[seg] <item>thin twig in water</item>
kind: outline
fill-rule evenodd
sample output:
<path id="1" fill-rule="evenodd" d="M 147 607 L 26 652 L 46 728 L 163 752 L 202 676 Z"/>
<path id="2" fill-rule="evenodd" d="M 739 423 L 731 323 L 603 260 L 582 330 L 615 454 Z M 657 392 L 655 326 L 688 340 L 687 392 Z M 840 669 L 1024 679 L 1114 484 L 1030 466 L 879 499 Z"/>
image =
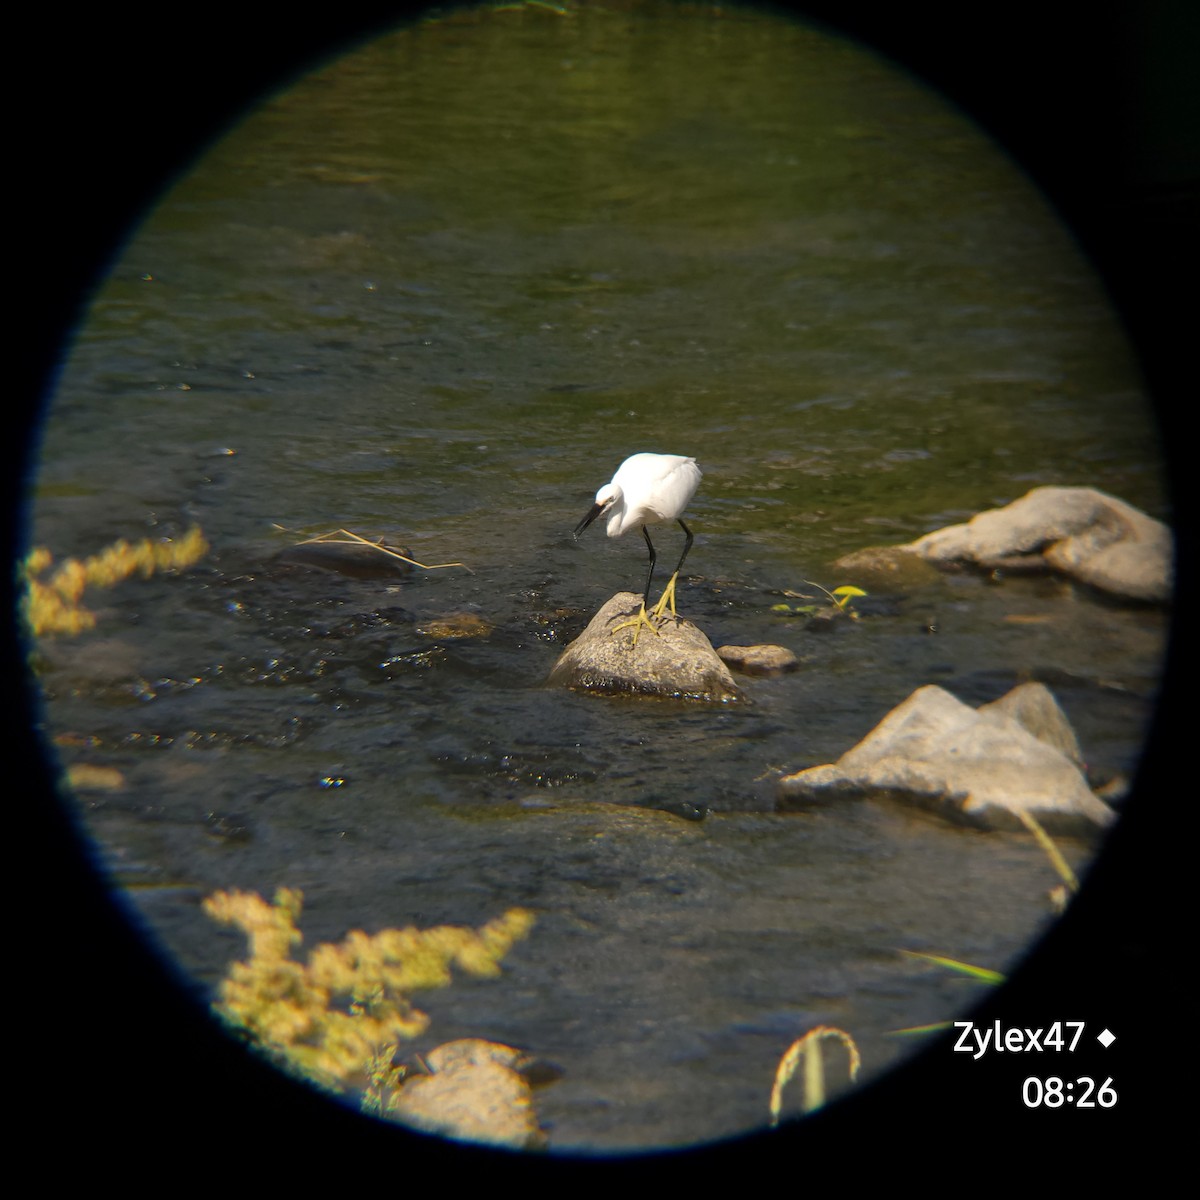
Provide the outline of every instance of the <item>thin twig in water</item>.
<path id="1" fill-rule="evenodd" d="M 395 549 L 384 544 L 382 538 L 372 541 L 345 529 L 339 529 L 331 532 L 304 539 L 299 545 L 318 543 L 356 545 L 362 545 L 425 570 L 432 570 L 453 567 L 461 567 L 470 573 L 474 573 L 465 563 L 455 562 L 436 564 L 424 564 L 399 552 Z"/>

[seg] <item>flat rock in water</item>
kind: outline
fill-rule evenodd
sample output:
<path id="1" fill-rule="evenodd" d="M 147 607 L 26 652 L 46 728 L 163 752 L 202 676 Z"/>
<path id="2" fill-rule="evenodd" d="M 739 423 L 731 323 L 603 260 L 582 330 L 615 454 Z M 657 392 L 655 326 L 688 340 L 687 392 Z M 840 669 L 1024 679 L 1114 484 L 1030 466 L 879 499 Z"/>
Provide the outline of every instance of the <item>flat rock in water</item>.
<path id="1" fill-rule="evenodd" d="M 1043 696 L 1013 696 L 1022 688 L 977 712 L 938 686 L 926 686 L 918 690 L 889 714 L 867 737 L 833 764 L 815 767 L 779 780 L 779 807 L 787 808 L 849 796 L 890 798 L 908 801 L 985 828 L 1024 828 L 1016 814 L 1024 810 L 1051 832 L 1091 833 L 1112 823 L 1115 813 L 1092 793 L 1077 763 L 1054 743 L 1063 741 L 1061 729 L 1036 735 L 1009 712 L 1045 711 Z"/>
<path id="2" fill-rule="evenodd" d="M 964 524 L 951 526 L 932 532 L 903 548 L 936 565 L 968 563 L 990 570 L 1050 569 L 1116 596 L 1137 601 L 1163 603 L 1169 599 L 1173 578 L 1173 543 L 1169 528 L 1119 499 L 1092 488 L 1047 486 L 1034 489 L 1006 507 L 982 512 Z"/>
<path id="3" fill-rule="evenodd" d="M 776 675 L 797 669 L 800 664 L 795 654 L 785 647 L 768 643 L 748 646 L 725 645 L 717 649 L 716 654 L 732 669 L 748 675 Z"/>
<path id="4" fill-rule="evenodd" d="M 424 1131 L 462 1140 L 522 1150 L 545 1148 L 545 1136 L 537 1121 L 527 1069 L 532 1061 L 522 1050 L 478 1039 L 462 1039 L 439 1046 L 424 1057 L 431 1074 L 414 1076 L 401 1087 L 393 1112 L 401 1121 Z"/>
<path id="5" fill-rule="evenodd" d="M 742 694 L 705 635 L 692 623 L 679 617 L 668 617 L 656 624 L 657 633 L 643 626 L 634 647 L 634 627 L 612 632 L 613 628 L 637 616 L 643 597 L 626 591 L 611 598 L 596 614 L 581 635 L 567 647 L 550 672 L 548 684 L 607 693 L 633 693 L 720 702 L 742 699 Z"/>

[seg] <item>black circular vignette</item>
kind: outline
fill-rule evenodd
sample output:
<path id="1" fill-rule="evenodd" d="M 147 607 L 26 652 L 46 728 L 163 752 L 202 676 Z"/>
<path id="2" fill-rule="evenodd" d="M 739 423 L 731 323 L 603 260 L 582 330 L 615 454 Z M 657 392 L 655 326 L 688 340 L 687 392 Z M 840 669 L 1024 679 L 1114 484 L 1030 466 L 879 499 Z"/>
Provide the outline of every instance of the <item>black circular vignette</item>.
<path id="1" fill-rule="evenodd" d="M 1028 1117 L 1001 1055 L 979 1061 L 948 1051 L 948 1039 L 879 1082 L 798 1126 L 724 1145 L 603 1163 L 494 1154 L 423 1138 L 366 1120 L 283 1079 L 226 1038 L 141 939 L 98 876 L 28 731 L 38 714 L 24 679 L 24 646 L 7 639 L 13 803 L 33 815 L 29 845 L 45 863 L 19 895 L 36 989 L 16 987 L 30 1051 L 21 1078 L 35 1085 L 16 1120 L 61 1128 L 81 1151 L 73 1157 L 93 1179 L 138 1178 L 166 1159 L 185 1174 L 248 1179 L 301 1168 L 311 1180 L 358 1170 L 369 1180 L 527 1176 L 565 1179 L 600 1167 L 641 1180 L 719 1181 L 726 1171 L 797 1169 L 797 1154 L 820 1147 L 856 1158 L 823 1160 L 859 1179 L 872 1165 L 862 1151 L 903 1149 L 908 1166 L 989 1161 L 987 1137 L 1050 1133 L 1055 1151 L 1073 1150 L 1072 1175 L 1105 1166 L 1114 1121 L 1125 1131 L 1157 1110 L 1170 1052 L 1173 923 L 1170 803 L 1176 802 L 1177 722 L 1192 633 L 1175 623 L 1161 708 L 1126 813 L 1069 913 L 973 1019 L 1023 1027 L 1062 1019 L 1115 1027 L 1121 1103 L 1110 1113 Z M 1192 497 L 1181 482 L 1183 363 L 1195 326 L 1184 300 L 1182 252 L 1194 239 L 1197 215 L 1196 11 L 1185 3 L 1103 3 L 1071 12 L 1024 0 L 976 5 L 847 3 L 771 6 L 817 21 L 889 56 L 970 113 L 1041 186 L 1101 273 L 1134 344 L 1161 421 L 1180 553 L 1177 612 L 1186 618 L 1193 586 Z M 9 49 L 19 116 L 14 240 L 29 336 L 23 337 L 6 498 L 13 559 L 20 551 L 20 511 L 40 409 L 53 387 L 56 362 L 109 259 L 173 179 L 252 105 L 335 52 L 410 14 L 397 5 L 351 4 L 313 18 L 217 4 L 180 17 L 89 11 L 52 26 L 49 15 L 25 13 Z M 1074 1071 L 1043 1056 L 1028 1073 L 1072 1075 Z M 871 1154 L 890 1175 L 903 1160 Z"/>

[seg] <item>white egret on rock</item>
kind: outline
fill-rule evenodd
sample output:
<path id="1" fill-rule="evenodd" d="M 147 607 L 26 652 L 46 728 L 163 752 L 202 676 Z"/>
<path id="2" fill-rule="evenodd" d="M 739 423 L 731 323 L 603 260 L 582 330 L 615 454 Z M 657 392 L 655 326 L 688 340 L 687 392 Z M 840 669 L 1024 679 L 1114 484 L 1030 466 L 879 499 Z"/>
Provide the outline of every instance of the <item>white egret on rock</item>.
<path id="1" fill-rule="evenodd" d="M 634 647 L 643 624 L 658 634 L 650 618 L 661 619 L 669 603 L 672 616 L 676 616 L 675 599 L 676 581 L 693 542 L 693 535 L 681 518 L 702 477 L 694 459 L 684 456 L 637 452 L 621 464 L 612 480 L 597 492 L 594 505 L 573 532 L 576 539 L 596 518 L 608 515 L 607 536 L 618 537 L 628 530 L 641 528 L 649 553 L 649 568 L 640 611 L 635 619 L 614 627 L 613 631 L 634 626 Z M 650 523 L 677 520 L 687 539 L 677 566 L 659 601 L 648 616 L 650 589 L 657 555 L 647 529 Z"/>

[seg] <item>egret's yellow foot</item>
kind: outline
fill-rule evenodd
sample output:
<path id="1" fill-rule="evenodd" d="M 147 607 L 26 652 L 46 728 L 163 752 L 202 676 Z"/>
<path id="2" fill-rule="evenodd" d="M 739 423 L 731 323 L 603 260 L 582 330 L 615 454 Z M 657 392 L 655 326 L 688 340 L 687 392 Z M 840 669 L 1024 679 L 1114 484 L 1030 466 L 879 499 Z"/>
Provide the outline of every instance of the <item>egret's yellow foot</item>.
<path id="1" fill-rule="evenodd" d="M 613 627 L 610 633 L 614 634 L 623 628 L 634 627 L 634 633 L 632 646 L 636 647 L 638 637 L 643 626 L 647 627 L 658 636 L 658 631 L 654 626 L 647 613 L 644 601 L 636 618 Z"/>
<path id="2" fill-rule="evenodd" d="M 666 608 L 669 602 L 672 617 L 676 617 L 675 592 L 677 574 L 672 576 L 660 599 L 652 610 L 652 616 L 657 619 L 662 619 Z"/>

